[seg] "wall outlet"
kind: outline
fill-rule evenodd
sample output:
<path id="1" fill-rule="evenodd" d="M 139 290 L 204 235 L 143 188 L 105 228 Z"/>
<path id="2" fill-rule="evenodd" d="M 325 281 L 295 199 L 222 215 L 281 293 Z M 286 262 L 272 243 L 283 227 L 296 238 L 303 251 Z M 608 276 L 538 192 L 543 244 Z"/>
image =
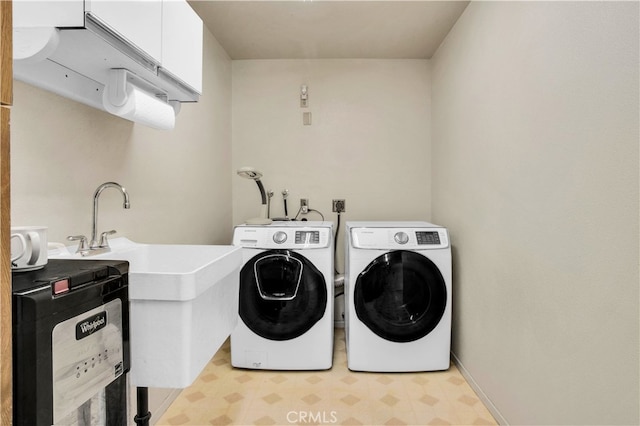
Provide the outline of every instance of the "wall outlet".
<path id="1" fill-rule="evenodd" d="M 343 199 L 334 199 L 332 202 L 332 211 L 335 212 L 341 213 L 346 211 L 346 207 L 345 205 L 346 201 Z"/>
<path id="2" fill-rule="evenodd" d="M 304 198 L 301 198 L 300 201 L 301 214 L 307 214 L 309 209 L 309 203 L 308 199 Z"/>

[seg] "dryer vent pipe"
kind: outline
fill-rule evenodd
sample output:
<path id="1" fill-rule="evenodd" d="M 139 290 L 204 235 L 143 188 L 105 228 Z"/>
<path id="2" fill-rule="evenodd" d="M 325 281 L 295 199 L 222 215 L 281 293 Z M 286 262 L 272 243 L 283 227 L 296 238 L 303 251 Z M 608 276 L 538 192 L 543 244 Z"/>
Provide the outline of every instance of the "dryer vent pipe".
<path id="1" fill-rule="evenodd" d="M 344 286 L 344 282 L 345 278 L 344 279 L 344 274 L 336 274 L 334 278 L 334 287 L 337 288 Z"/>

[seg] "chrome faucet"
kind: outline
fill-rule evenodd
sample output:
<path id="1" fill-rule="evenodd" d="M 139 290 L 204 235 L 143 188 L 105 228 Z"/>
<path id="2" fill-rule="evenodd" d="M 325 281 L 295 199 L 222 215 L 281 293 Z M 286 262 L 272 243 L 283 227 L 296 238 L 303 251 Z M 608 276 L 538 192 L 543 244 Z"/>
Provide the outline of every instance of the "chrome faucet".
<path id="1" fill-rule="evenodd" d="M 123 208 L 128 209 L 130 208 L 129 196 L 125 188 L 119 184 L 114 182 L 107 182 L 100 185 L 96 190 L 93 197 L 93 218 L 91 240 L 87 243 L 87 238 L 83 235 L 75 235 L 66 237 L 70 241 L 80 241 L 76 252 L 84 256 L 90 256 L 110 251 L 110 249 L 107 237 L 117 232 L 114 230 L 106 231 L 101 233 L 99 242 L 97 239 L 97 228 L 98 200 L 100 195 L 104 189 L 111 187 L 118 189 L 123 195 L 124 199 Z"/>
<path id="2" fill-rule="evenodd" d="M 91 240 L 89 246 L 90 250 L 93 250 L 101 248 L 108 248 L 107 236 L 116 232 L 115 230 L 104 232 L 101 235 L 100 241 L 97 240 L 97 227 L 98 205 L 99 197 L 103 190 L 110 187 L 118 189 L 123 195 L 124 199 L 123 208 L 128 210 L 130 207 L 129 196 L 125 188 L 115 182 L 107 182 L 100 185 L 96 190 L 93 197 L 93 218 Z"/>

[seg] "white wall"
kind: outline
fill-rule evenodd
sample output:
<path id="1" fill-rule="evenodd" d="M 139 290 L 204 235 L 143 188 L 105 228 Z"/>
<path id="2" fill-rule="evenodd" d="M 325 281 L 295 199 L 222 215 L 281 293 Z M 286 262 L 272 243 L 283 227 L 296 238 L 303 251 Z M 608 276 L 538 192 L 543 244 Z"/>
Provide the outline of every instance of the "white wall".
<path id="1" fill-rule="evenodd" d="M 93 193 L 100 184 L 107 181 L 117 181 L 129 191 L 131 203 L 131 210 L 122 210 L 122 195 L 114 189 L 106 189 L 99 198 L 99 231 L 117 229 L 119 236 L 126 236 L 135 241 L 157 243 L 228 244 L 231 239 L 231 60 L 209 32 L 205 31 L 203 94 L 199 103 L 183 104 L 173 131 L 161 131 L 142 126 L 15 80 L 11 128 L 12 145 L 11 149 L 12 225 L 45 225 L 49 227 L 49 241 L 64 242 L 67 235 L 80 234 L 91 235 Z"/>
<path id="2" fill-rule="evenodd" d="M 471 2 L 432 60 L 433 221 L 449 226 L 454 247 L 454 352 L 509 424 L 639 424 L 639 302 L 638 281 L 639 192 L 638 177 L 639 107 L 638 2 Z"/>
<path id="3" fill-rule="evenodd" d="M 424 60 L 233 60 L 233 167 L 252 166 L 262 170 L 264 187 L 273 191 L 271 214 L 276 217 L 284 215 L 281 190 L 289 189 L 289 216 L 293 218 L 299 209 L 299 198 L 309 198 L 310 207 L 322 211 L 326 220 L 336 221 L 336 214 L 331 211 L 331 199 L 346 198 L 346 213 L 342 218 L 342 226 L 345 220 L 430 220 L 430 87 L 429 62 Z M 238 224 L 258 215 L 260 199 L 257 187 L 253 182 L 236 176 L 232 181 L 233 195 L 233 222 Z M 309 108 L 300 108 L 300 86 L 307 83 L 309 92 Z M 312 112 L 312 126 L 302 125 L 302 114 L 306 111 Z M 308 214 L 308 220 L 320 220 L 320 215 Z M 342 253 L 342 238 L 337 246 Z"/>

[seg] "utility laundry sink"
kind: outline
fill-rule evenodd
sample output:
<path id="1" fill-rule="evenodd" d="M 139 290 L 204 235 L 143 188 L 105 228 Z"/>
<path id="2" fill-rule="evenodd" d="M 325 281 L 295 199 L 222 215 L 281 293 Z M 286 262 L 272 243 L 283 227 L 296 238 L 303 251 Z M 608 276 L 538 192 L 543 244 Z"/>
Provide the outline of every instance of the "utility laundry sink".
<path id="1" fill-rule="evenodd" d="M 243 261 L 240 247 L 220 245 L 161 245 L 136 243 L 125 238 L 115 238 L 110 241 L 111 251 L 85 257 L 75 252 L 76 247 L 63 247 L 49 251 L 49 258 L 66 259 L 109 259 L 126 260 L 130 262 L 129 279 L 131 363 L 130 381 L 133 386 L 144 387 L 184 388 L 191 384 L 236 326 L 238 315 L 239 273 Z"/>

